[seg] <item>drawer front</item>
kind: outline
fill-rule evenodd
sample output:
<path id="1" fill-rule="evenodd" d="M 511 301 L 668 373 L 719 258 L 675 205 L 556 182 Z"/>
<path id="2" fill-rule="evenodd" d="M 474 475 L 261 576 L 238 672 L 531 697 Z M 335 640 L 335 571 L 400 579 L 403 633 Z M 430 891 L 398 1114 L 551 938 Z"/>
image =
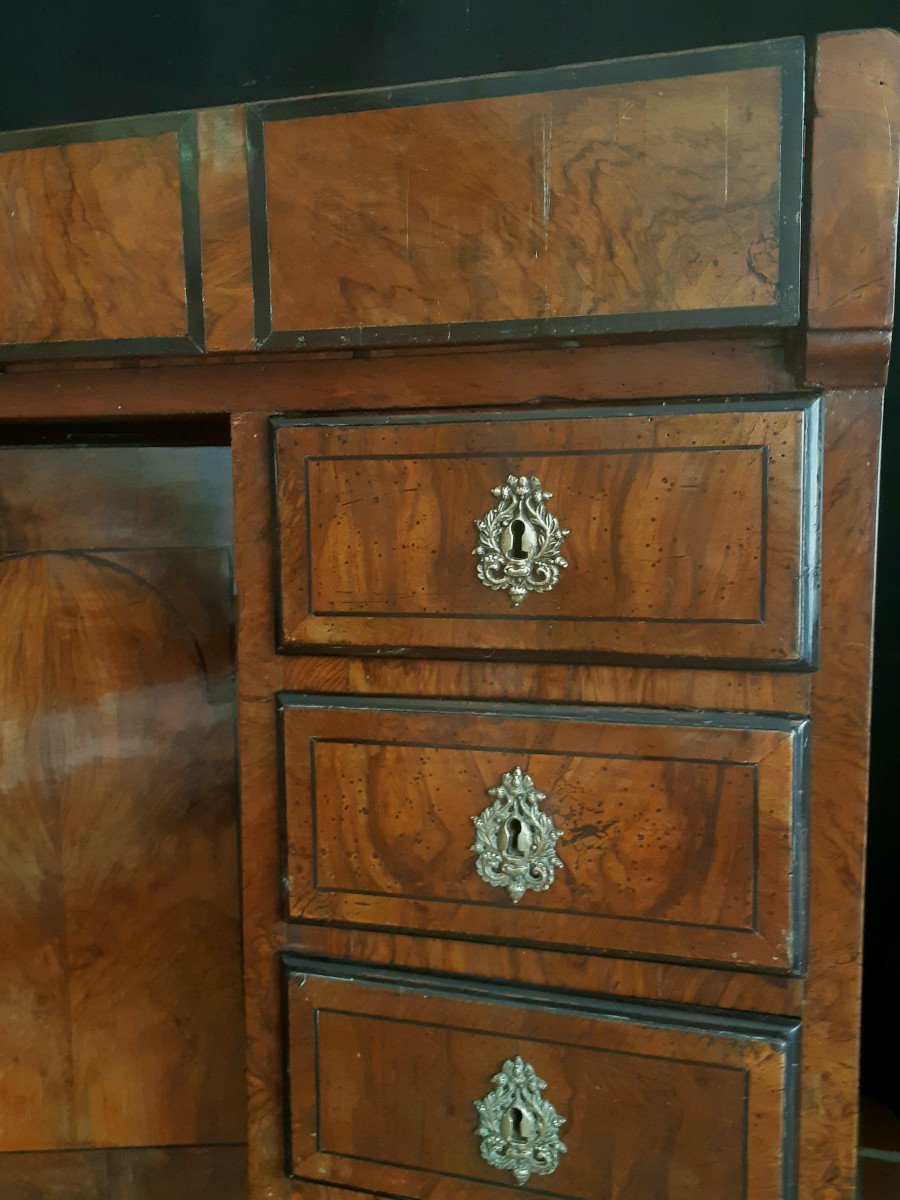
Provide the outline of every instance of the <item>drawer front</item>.
<path id="1" fill-rule="evenodd" d="M 375 652 L 492 653 L 583 661 L 650 660 L 784 667 L 809 665 L 813 652 L 820 442 L 817 399 L 557 412 L 488 412 L 275 420 L 281 648 L 303 652 L 353 648 Z"/>
<path id="2" fill-rule="evenodd" d="M 282 695 L 281 717 L 289 919 L 347 924 L 558 947 L 788 970 L 803 961 L 799 898 L 803 884 L 802 797 L 805 779 L 806 723 L 767 718 L 455 702 Z"/>
<path id="3" fill-rule="evenodd" d="M 709 1018 L 667 1010 L 644 1011 L 626 1004 L 580 1008 L 563 999 L 494 990 L 446 987 L 420 978 L 370 974 L 363 968 L 331 967 L 294 960 L 287 973 L 290 1164 L 294 1178 L 429 1200 L 501 1200 L 523 1175 L 524 1194 L 583 1200 L 737 1200 L 782 1200 L 793 1193 L 790 1176 L 793 1031 L 788 1024 L 758 1021 L 718 1025 Z"/>

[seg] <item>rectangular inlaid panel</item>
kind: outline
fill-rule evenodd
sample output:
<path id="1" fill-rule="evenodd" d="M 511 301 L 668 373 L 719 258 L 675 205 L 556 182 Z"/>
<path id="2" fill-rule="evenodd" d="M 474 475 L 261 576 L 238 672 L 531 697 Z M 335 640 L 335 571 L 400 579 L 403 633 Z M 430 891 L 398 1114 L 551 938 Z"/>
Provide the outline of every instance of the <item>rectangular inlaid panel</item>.
<path id="1" fill-rule="evenodd" d="M 820 442 L 817 400 L 800 398 L 752 403 L 692 404 L 581 411 L 483 412 L 275 420 L 281 647 L 297 651 L 353 649 L 567 658 L 579 661 L 674 660 L 787 667 L 809 664 L 813 655 Z"/>
<path id="2" fill-rule="evenodd" d="M 13 358 L 198 352 L 204 343 L 197 190 L 196 118 L 183 114 L 160 116 L 0 135 L 0 279 L 0 358 Z"/>
<path id="3" fill-rule="evenodd" d="M 511 1171 L 485 1161 L 475 1102 L 489 1098 L 505 1065 L 521 1059 L 546 1086 L 538 1094 L 565 1120 L 558 1132 L 566 1151 L 544 1156 L 552 1172 L 530 1175 L 524 1194 L 586 1200 L 607 1196 L 622 1200 L 781 1200 L 789 1194 L 792 1029 L 782 1022 L 732 1021 L 669 1009 L 646 1010 L 629 1004 L 583 1007 L 563 998 L 471 986 L 465 991 L 417 977 L 392 976 L 288 960 L 290 1160 L 295 1178 L 425 1200 L 502 1200 L 516 1184 Z M 536 1086 L 525 1076 L 525 1089 L 512 1100 L 501 1095 L 483 1118 L 486 1142 L 502 1153 L 511 1137 L 527 1138 Z M 534 1124 L 546 1134 L 551 1128 L 547 1110 Z M 512 1132 L 502 1116 L 513 1113 Z"/>
<path id="4" fill-rule="evenodd" d="M 251 107 L 248 121 L 257 342 L 274 348 L 487 340 L 647 329 L 796 323 L 798 314 L 800 180 L 804 51 L 800 38 L 743 47 L 281 102 Z"/>
<path id="5" fill-rule="evenodd" d="M 793 966 L 799 946 L 796 893 L 803 887 L 803 857 L 797 827 L 804 786 L 805 724 L 768 718 L 440 701 L 398 701 L 287 695 L 281 706 L 290 918 L 578 948 L 782 969 Z"/>

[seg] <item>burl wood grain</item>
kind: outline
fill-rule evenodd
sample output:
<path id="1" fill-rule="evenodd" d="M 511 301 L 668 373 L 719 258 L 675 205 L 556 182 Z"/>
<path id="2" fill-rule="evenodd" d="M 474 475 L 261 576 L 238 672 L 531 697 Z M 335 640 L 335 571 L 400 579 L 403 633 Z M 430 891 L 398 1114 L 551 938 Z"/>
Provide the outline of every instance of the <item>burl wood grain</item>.
<path id="1" fill-rule="evenodd" d="M 356 329 L 367 326 L 410 326 L 541 318 L 677 312 L 773 305 L 779 270 L 780 71 L 767 67 L 575 89 L 265 121 L 264 128 L 272 318 L 274 330 Z"/>
<path id="2" fill-rule="evenodd" d="M 5 280 L 0 299 L 0 343 L 48 343 L 186 335 L 185 284 L 178 137 L 174 131 L 150 137 L 128 137 L 0 152 L 0 276 Z"/>
<path id="3" fill-rule="evenodd" d="M 742 406 L 724 412 L 698 411 L 691 406 L 624 415 L 597 410 L 580 419 L 555 410 L 537 418 L 500 420 L 487 413 L 456 421 L 285 424 L 276 427 L 282 641 L 287 647 L 432 648 L 449 652 L 512 651 L 539 657 L 713 659 L 787 663 L 804 659 L 816 532 L 806 513 L 817 488 L 816 406 L 801 401 L 784 409 Z M 553 591 L 531 594 L 514 610 L 506 593 L 488 590 L 477 577 L 472 553 L 478 541 L 474 522 L 497 503 L 491 491 L 511 474 L 536 476 L 553 495 L 547 506 L 570 533 L 562 548 L 568 565 Z"/>
<path id="4" fill-rule="evenodd" d="M 296 704 L 287 696 L 283 713 L 287 851 L 290 914 L 301 919 L 479 937 L 784 968 L 792 964 L 795 795 L 803 770 L 797 727 L 727 728 L 715 720 L 660 714 L 606 721 L 600 711 L 568 710 L 565 720 L 517 713 L 514 705 L 472 714 L 470 705 L 424 711 L 394 703 L 376 708 Z M 528 892 L 514 905 L 505 889 L 488 886 L 476 872 L 472 818 L 492 803 L 488 791 L 518 765 L 547 796 L 541 807 L 563 835 L 556 849 L 564 864 L 547 892 Z"/>
<path id="5" fill-rule="evenodd" d="M 273 535 L 268 424 L 265 414 L 249 413 L 233 418 L 232 438 L 235 472 L 235 553 L 239 595 L 239 654 L 244 930 L 249 1115 L 250 1194 L 254 1200 L 285 1200 L 289 1196 L 340 1200 L 341 1190 L 308 1182 L 291 1186 L 284 1173 L 281 1031 L 272 1016 L 281 1006 L 276 955 L 287 945 L 329 956 L 554 987 L 565 985 L 588 994 L 607 994 L 773 1013 L 797 1011 L 802 987 L 800 981 L 753 973 L 547 951 L 334 927 L 285 925 L 282 914 L 280 838 L 279 767 L 274 698 L 284 671 L 290 685 L 325 691 L 355 690 L 377 694 L 449 695 L 583 701 L 595 703 L 762 709 L 774 712 L 804 712 L 809 676 L 718 671 L 651 670 L 634 668 L 451 662 L 394 662 L 340 658 L 279 659 L 276 654 L 271 568 Z M 431 364 L 428 377 L 440 388 L 443 367 L 467 362 L 464 357 Z M 396 362 L 386 362 L 391 381 Z M 568 359 L 577 367 L 582 351 Z M 498 355 L 509 363 L 515 355 Z"/>
<path id="6" fill-rule="evenodd" d="M 2 451 L 0 598 L 4 614 L 0 668 L 4 869 L 1 874 L 3 989 L 0 998 L 0 1146 L 7 1151 L 63 1147 L 235 1142 L 244 1137 L 232 716 L 229 556 L 213 536 L 223 523 L 223 451 L 129 449 Z M 41 485 L 53 475 L 55 500 L 42 503 Z M 69 497 L 69 508 L 57 518 L 59 494 Z M 34 461 L 36 480 L 20 489 Z"/>
<path id="7" fill-rule="evenodd" d="M 525 1194 L 594 1198 L 605 1194 L 626 1200 L 693 1200 L 698 1194 L 717 1200 L 745 1195 L 755 1200 L 779 1200 L 786 1131 L 783 1125 L 786 1079 L 783 1040 L 775 1036 L 719 1035 L 701 1028 L 651 1028 L 636 1013 L 630 1021 L 548 1010 L 521 998 L 513 1005 L 463 999 L 416 987 L 409 992 L 324 978 L 303 971 L 289 981 L 292 1163 L 295 1176 L 417 1197 L 498 1199 L 508 1194 L 510 1177 L 481 1160 L 473 1102 L 492 1090 L 492 1077 L 507 1059 L 521 1054 L 547 1083 L 546 1096 L 566 1119 L 561 1135 L 568 1148 L 552 1177 L 530 1179 Z"/>
<path id="8" fill-rule="evenodd" d="M 235 415 L 232 425 L 236 509 L 235 530 L 239 596 L 240 691 L 244 698 L 270 701 L 279 690 L 406 696 L 459 696 L 467 698 L 537 700 L 595 704 L 684 707 L 801 714 L 809 712 L 810 674 L 711 670 L 649 670 L 627 666 L 576 664 L 549 664 L 424 660 L 339 656 L 286 656 L 277 654 L 272 588 L 273 534 L 268 420 L 262 413 Z M 451 358 L 429 377 L 439 381 L 445 367 L 474 358 L 495 357 L 480 355 Z M 591 350 L 571 356 L 556 352 L 560 368 Z M 517 355 L 497 355 L 514 369 Z M 393 369 L 402 359 L 382 363 L 395 379 Z M 344 369 L 355 370 L 356 361 Z"/>

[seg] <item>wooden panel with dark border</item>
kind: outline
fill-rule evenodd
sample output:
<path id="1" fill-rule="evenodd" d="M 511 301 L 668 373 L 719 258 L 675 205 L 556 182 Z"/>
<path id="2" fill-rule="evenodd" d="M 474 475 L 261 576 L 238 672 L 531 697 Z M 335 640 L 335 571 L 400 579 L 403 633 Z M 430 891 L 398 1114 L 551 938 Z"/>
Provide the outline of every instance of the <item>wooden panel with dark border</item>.
<path id="1" fill-rule="evenodd" d="M 585 1200 L 601 1195 L 667 1196 L 668 1200 L 695 1200 L 696 1196 L 781 1200 L 794 1195 L 796 1026 L 788 1021 L 604 1001 L 584 1002 L 562 995 L 507 991 L 465 981 L 394 975 L 344 964 L 306 961 L 285 955 L 288 1039 L 289 1165 L 294 1178 L 415 1198 L 503 1200 L 514 1185 L 512 1177 L 481 1157 L 474 1102 L 486 1096 L 505 1060 L 523 1056 L 546 1084 L 545 1096 L 565 1118 L 561 1133 L 567 1149 L 553 1173 L 528 1179 L 526 1194 Z"/>
<path id="2" fill-rule="evenodd" d="M 342 348 L 566 338 L 660 330 L 795 325 L 799 319 L 800 239 L 805 51 L 801 38 L 742 46 L 249 105 L 247 121 L 257 346 L 268 349 Z"/>
<path id="3" fill-rule="evenodd" d="M 178 113 L 0 134 L 0 274 L 10 283 L 0 300 L 0 359 L 139 356 L 203 353 L 204 331 L 196 114 Z"/>
<path id="4" fill-rule="evenodd" d="M 274 418 L 279 648 L 287 653 L 362 652 L 613 662 L 620 661 L 805 670 L 815 663 L 820 443 L 819 401 L 803 396 L 676 405 L 517 412 L 367 415 Z M 553 495 L 548 508 L 571 532 L 562 546 L 568 566 L 553 589 L 531 593 L 515 608 L 507 593 L 486 588 L 475 572 L 476 521 L 497 503 L 490 491 L 511 475 L 537 476 Z"/>
<path id="5" fill-rule="evenodd" d="M 801 967 L 806 877 L 804 849 L 806 722 L 726 714 L 515 705 L 284 694 L 280 710 L 288 919 L 431 934 L 674 960 L 785 971 Z M 514 903 L 505 889 L 491 886 L 476 872 L 472 818 L 492 804 L 489 790 L 518 765 L 545 795 L 540 807 L 562 837 L 555 851 L 562 861 L 545 890 L 527 891 Z"/>

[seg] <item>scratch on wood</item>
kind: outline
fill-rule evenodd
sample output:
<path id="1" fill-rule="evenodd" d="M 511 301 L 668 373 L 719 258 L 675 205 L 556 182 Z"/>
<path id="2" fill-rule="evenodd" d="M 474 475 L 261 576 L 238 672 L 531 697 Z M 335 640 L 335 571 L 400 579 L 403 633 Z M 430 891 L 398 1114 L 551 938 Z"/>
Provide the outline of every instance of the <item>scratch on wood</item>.
<path id="1" fill-rule="evenodd" d="M 544 229 L 545 245 L 549 240 L 549 228 L 552 204 L 551 173 L 553 118 L 552 104 L 546 116 L 542 114 L 542 216 Z"/>
<path id="2" fill-rule="evenodd" d="M 727 204 L 728 199 L 729 179 L 729 128 L 730 106 L 730 90 L 726 85 L 725 104 L 725 143 L 724 166 L 724 191 L 723 202 Z"/>

